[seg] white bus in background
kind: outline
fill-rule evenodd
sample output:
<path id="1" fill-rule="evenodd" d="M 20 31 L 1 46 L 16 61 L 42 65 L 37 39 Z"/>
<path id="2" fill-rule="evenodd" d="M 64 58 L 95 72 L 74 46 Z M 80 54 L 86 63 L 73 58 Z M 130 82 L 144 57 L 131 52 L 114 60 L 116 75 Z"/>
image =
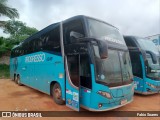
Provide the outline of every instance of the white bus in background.
<path id="1" fill-rule="evenodd" d="M 148 39 L 153 41 L 157 47 L 160 53 L 160 34 L 155 34 L 157 35 L 154 35 L 146 37 Z"/>

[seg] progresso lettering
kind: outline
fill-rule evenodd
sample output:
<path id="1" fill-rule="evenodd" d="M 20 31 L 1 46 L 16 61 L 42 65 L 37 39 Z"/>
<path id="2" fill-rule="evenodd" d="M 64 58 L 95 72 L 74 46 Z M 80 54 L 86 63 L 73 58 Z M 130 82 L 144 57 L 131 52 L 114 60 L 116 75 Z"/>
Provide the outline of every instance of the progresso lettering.
<path id="1" fill-rule="evenodd" d="M 115 42 L 115 43 L 125 45 L 125 43 L 123 41 L 116 39 L 105 36 L 102 38 L 108 41 Z"/>
<path id="2" fill-rule="evenodd" d="M 30 56 L 26 56 L 25 58 L 25 62 L 43 62 L 45 59 L 45 54 L 43 53 L 41 54 L 39 54 Z"/>

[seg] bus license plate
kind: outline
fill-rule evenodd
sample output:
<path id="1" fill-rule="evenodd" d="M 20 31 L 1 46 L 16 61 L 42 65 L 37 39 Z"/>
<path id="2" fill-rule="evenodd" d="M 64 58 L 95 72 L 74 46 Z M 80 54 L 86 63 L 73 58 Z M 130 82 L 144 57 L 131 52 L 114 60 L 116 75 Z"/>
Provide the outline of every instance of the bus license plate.
<path id="1" fill-rule="evenodd" d="M 127 99 L 123 99 L 125 100 L 121 100 L 121 105 L 125 104 L 126 102 L 127 104 Z"/>

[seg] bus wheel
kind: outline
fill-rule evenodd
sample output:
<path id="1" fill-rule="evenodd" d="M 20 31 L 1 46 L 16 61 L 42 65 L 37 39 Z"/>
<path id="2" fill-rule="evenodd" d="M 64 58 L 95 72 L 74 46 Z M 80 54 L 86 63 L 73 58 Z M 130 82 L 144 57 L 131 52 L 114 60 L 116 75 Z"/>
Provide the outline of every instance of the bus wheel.
<path id="1" fill-rule="evenodd" d="M 18 77 L 19 76 L 15 76 L 15 78 L 14 82 L 17 83 Z"/>
<path id="2" fill-rule="evenodd" d="M 55 83 L 52 88 L 52 96 L 54 100 L 56 103 L 61 105 L 64 104 L 64 100 L 62 98 L 62 93 L 60 85 L 57 83 Z"/>
<path id="3" fill-rule="evenodd" d="M 20 81 L 20 76 L 17 76 L 17 79 L 16 83 L 21 86 L 22 85 Z"/>

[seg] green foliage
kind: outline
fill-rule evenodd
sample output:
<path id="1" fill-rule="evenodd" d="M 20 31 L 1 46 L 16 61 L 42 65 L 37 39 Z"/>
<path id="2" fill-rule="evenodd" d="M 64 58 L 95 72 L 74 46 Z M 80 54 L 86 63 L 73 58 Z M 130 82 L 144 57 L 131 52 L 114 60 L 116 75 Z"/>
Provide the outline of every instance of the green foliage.
<path id="1" fill-rule="evenodd" d="M 9 65 L 4 64 L 0 64 L 0 79 L 3 78 L 9 78 L 10 74 L 9 76 Z"/>
<path id="2" fill-rule="evenodd" d="M 10 38 L 15 39 L 19 41 L 21 41 L 30 36 L 38 31 L 36 28 L 33 28 L 26 26 L 26 24 L 20 21 L 10 20 L 8 21 L 7 21 L 4 29 L 4 33 L 10 34 Z"/>
<path id="3" fill-rule="evenodd" d="M 22 30 L 24 30 L 26 25 L 24 25 L 26 24 L 20 21 L 10 20 L 8 21 L 7 21 L 4 29 L 4 33 L 12 35 L 14 35 L 18 34 L 22 32 Z"/>
<path id="4" fill-rule="evenodd" d="M 33 34 L 38 31 L 36 28 L 33 28 L 26 26 L 26 24 L 20 21 L 18 21 L 14 20 L 14 18 L 18 18 L 19 16 L 18 11 L 14 8 L 9 7 L 7 4 L 7 0 L 0 0 L 0 17 L 3 16 L 5 16 L 13 20 L 6 21 L 1 21 L 0 19 L 0 29 L 1 27 L 4 31 L 3 32 L 10 35 L 8 38 L 4 38 L 0 36 L 0 57 L 4 54 L 10 51 L 14 45 L 16 45 L 20 43 L 20 42 Z"/>
<path id="5" fill-rule="evenodd" d="M 3 16 L 9 17 L 11 19 L 18 18 L 19 16 L 19 15 L 18 11 L 14 8 L 9 7 L 7 4 L 7 0 L 0 0 L 0 17 Z M 6 22 L 4 21 L 0 21 L 0 27 L 5 27 Z"/>
<path id="6" fill-rule="evenodd" d="M 0 37 L 0 56 L 1 56 L 5 53 L 11 50 L 13 46 L 19 44 L 19 43 L 27 38 L 38 31 L 36 28 L 33 28 L 26 26 L 26 24 L 20 21 L 10 20 L 8 21 L 7 21 L 5 26 L 3 30 L 4 30 L 4 33 L 6 33 L 10 35 L 8 38 L 6 38 Z"/>
<path id="7" fill-rule="evenodd" d="M 6 52 L 7 50 L 6 44 L 3 37 L 0 37 L 0 56 Z"/>
<path id="8" fill-rule="evenodd" d="M 4 29 L 4 33 L 5 33 L 9 34 L 13 36 L 18 36 L 16 35 L 21 36 L 26 36 L 24 35 L 29 36 L 38 31 L 36 28 L 33 28 L 26 26 L 26 24 L 20 21 L 12 20 L 8 20 L 10 21 L 7 21 Z"/>
<path id="9" fill-rule="evenodd" d="M 14 8 L 9 7 L 7 4 L 7 0 L 1 0 L 0 3 L 0 16 L 4 16 L 8 17 L 12 19 L 14 18 L 18 18 L 19 16 L 18 11 Z"/>

